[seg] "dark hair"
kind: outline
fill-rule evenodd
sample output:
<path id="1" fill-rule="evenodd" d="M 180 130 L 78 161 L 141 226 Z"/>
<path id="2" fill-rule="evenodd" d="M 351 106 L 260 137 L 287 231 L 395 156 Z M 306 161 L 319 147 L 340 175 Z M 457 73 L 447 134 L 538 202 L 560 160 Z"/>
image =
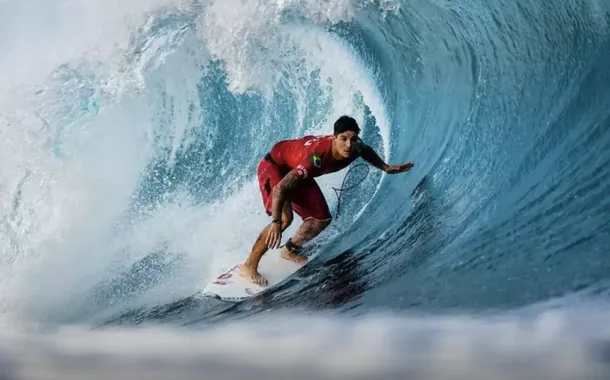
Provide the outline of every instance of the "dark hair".
<path id="1" fill-rule="evenodd" d="M 360 129 L 355 119 L 346 115 L 345 115 L 338 118 L 334 124 L 334 134 L 336 135 L 348 131 L 353 131 L 358 134 L 360 133 Z"/>

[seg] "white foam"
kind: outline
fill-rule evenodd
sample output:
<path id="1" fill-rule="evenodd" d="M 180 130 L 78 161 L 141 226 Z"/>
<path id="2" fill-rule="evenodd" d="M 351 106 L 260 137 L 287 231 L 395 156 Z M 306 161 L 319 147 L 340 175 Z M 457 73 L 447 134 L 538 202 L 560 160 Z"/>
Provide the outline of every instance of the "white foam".
<path id="1" fill-rule="evenodd" d="M 338 38 L 320 29 L 316 24 L 351 20 L 363 3 L 359 1 L 345 0 L 329 3 L 312 0 L 302 1 L 293 0 L 244 2 L 237 0 L 212 1 L 205 10 L 200 31 L 206 42 L 207 50 L 213 59 L 223 60 L 228 76 L 228 89 L 235 93 L 243 93 L 252 89 L 266 93 L 284 79 L 284 74 L 291 74 L 296 78 L 306 82 L 313 71 L 320 70 L 321 76 L 320 83 L 329 85 L 331 93 L 326 95 L 332 99 L 333 109 L 327 118 L 327 124 L 313 129 L 314 133 L 329 132 L 330 124 L 339 116 L 345 114 L 354 115 L 362 125 L 364 114 L 361 105 L 354 103 L 354 96 L 360 93 L 376 118 L 382 134 L 385 156 L 389 157 L 389 121 L 383 105 L 383 100 L 374 83 L 375 74 L 357 58 L 358 54 Z M 285 23 L 284 11 L 294 8 L 314 24 Z M 380 8 L 386 10 L 398 8 L 395 1 L 384 1 Z M 294 95 L 304 97 L 302 83 L 295 81 Z"/>
<path id="2" fill-rule="evenodd" d="M 229 79 L 228 88 L 238 94 L 254 87 L 272 103 L 271 91 L 296 62 L 305 61 L 304 71 L 289 82 L 296 98 L 306 99 L 308 94 L 303 80 L 308 80 L 312 70 L 321 70 L 320 84 L 333 105 L 321 123 L 306 131 L 303 124 L 297 126 L 294 133 L 329 133 L 337 116 L 351 113 L 362 123 L 365 111 L 354 99 L 359 92 L 372 109 L 381 128 L 385 154 L 389 155 L 389 127 L 380 94 L 375 90 L 374 75 L 339 38 L 335 38 L 314 24 L 350 20 L 365 2 L 344 0 L 332 3 L 313 1 L 246 2 L 221 0 L 204 3 L 198 26 L 202 41 L 190 41 L 200 57 L 173 47 L 179 34 L 176 30 L 145 36 L 145 50 L 135 53 L 132 44 L 151 28 L 149 16 L 160 9 L 192 10 L 189 2 L 165 0 L 140 0 L 131 2 L 70 0 L 55 2 L 29 1 L 0 3 L 0 34 L 8 36 L 0 46 L 0 69 L 5 85 L 0 93 L 0 142 L 0 215 L 0 257 L 0 313 L 10 314 L 13 320 L 59 320 L 79 310 L 75 298 L 99 282 L 118 274 L 163 242 L 174 252 L 186 253 L 188 271 L 151 291 L 144 299 L 161 302 L 203 283 L 222 268 L 244 258 L 266 221 L 254 177 L 233 196 L 210 205 L 196 205 L 188 194 L 177 193 L 130 230 L 116 230 L 117 222 L 129 206 L 143 170 L 160 148 L 169 147 L 171 166 L 176 153 L 194 140 L 192 131 L 201 126 L 205 109 L 190 109 L 189 104 L 199 104 L 196 82 L 209 57 L 225 61 Z M 155 102 L 156 84 L 176 100 L 171 129 L 161 125 Z M 282 12 L 295 8 L 315 25 L 286 25 Z M 339 185 L 344 173 L 320 180 L 332 206 L 335 198 L 329 187 Z M 305 115 L 304 100 L 299 103 L 301 124 Z M 78 108 L 84 91 L 88 106 Z M 162 84 L 148 77 L 153 70 Z M 299 226 L 297 221 L 286 237 Z"/>
<path id="3" fill-rule="evenodd" d="M 5 310 L 14 309 L 15 304 L 6 298 L 23 299 L 19 291 L 31 284 L 22 271 L 38 265 L 41 258 L 50 259 L 49 253 L 59 254 L 63 251 L 82 249 L 79 256 L 89 251 L 75 242 L 66 248 L 65 241 L 79 234 L 82 243 L 90 233 L 109 219 L 123 203 L 114 203 L 104 196 L 125 197 L 125 187 L 132 186 L 148 146 L 141 141 L 141 128 L 133 128 L 133 124 L 147 129 L 146 120 L 137 114 L 141 109 L 134 107 L 130 116 L 111 114 L 82 130 L 89 118 L 82 114 L 82 122 L 72 125 L 68 119 L 46 119 L 59 113 L 60 108 L 78 107 L 78 98 L 70 97 L 70 91 L 78 91 L 83 85 L 93 85 L 110 97 L 116 97 L 126 89 L 133 90 L 138 74 L 126 66 L 127 58 L 124 54 L 136 27 L 145 21 L 153 11 L 163 7 L 180 7 L 181 1 L 154 0 L 122 2 L 118 1 L 95 2 L 80 0 L 67 0 L 59 2 L 29 0 L 0 3 L 0 69 L 3 85 L 0 94 L 0 173 L 0 214 L 4 216 L 0 228 L 0 287 L 2 295 L 0 302 Z M 54 74 L 62 65 L 73 66 L 75 74 L 81 74 L 92 83 L 78 83 L 79 78 L 63 78 Z M 61 145 L 68 148 L 60 158 L 57 149 Z"/>
<path id="4" fill-rule="evenodd" d="M 296 9 L 307 18 L 315 22 L 334 22 L 352 19 L 357 1 L 343 0 L 330 3 L 313 0 L 300 1 L 294 0 L 278 0 L 272 1 L 258 0 L 246 2 L 235 0 L 211 1 L 203 13 L 201 31 L 211 54 L 226 63 L 229 76 L 229 89 L 238 93 L 253 87 L 264 88 L 269 84 L 277 81 L 277 64 L 286 63 L 286 59 L 294 58 L 290 51 L 291 45 L 285 34 L 281 30 L 285 10 Z M 284 56 L 287 52 L 289 57 Z"/>
<path id="5" fill-rule="evenodd" d="M 126 51 L 135 28 L 140 27 L 153 11 L 163 8 L 183 8 L 187 2 L 180 0 L 134 0 L 127 3 L 119 0 L 99 1 L 77 0 L 50 1 L 38 0 L 25 0 L 16 2 L 5 1 L 0 4 L 0 35 L 4 36 L 0 50 L 0 71 L 3 76 L 3 88 L 2 95 L 10 95 L 21 86 L 26 86 L 29 90 L 43 83 L 56 68 L 63 64 L 84 60 L 95 64 L 100 63 L 107 66 L 116 65 L 114 74 L 118 74 L 119 66 L 123 66 L 125 57 L 121 55 Z"/>

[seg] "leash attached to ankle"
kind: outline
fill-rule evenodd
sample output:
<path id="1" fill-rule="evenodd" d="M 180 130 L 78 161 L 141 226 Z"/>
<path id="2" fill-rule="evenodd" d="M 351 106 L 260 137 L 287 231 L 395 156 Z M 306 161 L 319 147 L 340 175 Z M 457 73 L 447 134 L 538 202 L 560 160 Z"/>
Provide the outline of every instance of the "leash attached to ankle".
<path id="1" fill-rule="evenodd" d="M 292 242 L 291 237 L 285 244 L 285 246 L 290 252 L 294 254 L 298 254 L 302 251 L 303 247 L 297 245 Z"/>

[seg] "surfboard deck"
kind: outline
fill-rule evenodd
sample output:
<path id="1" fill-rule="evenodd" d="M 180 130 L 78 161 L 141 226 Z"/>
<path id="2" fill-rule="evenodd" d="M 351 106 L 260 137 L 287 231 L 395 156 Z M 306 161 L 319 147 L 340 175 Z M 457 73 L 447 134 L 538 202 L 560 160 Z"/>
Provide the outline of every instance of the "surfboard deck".
<path id="1" fill-rule="evenodd" d="M 239 269 L 242 263 L 236 264 L 229 269 L 220 274 L 204 287 L 202 291 L 203 295 L 225 301 L 238 303 L 258 295 L 272 288 L 286 279 L 304 266 L 284 259 L 280 257 L 280 248 L 266 253 L 261 260 L 259 264 L 259 273 L 267 279 L 268 283 L 266 286 L 261 286 L 248 281 L 239 274 Z"/>

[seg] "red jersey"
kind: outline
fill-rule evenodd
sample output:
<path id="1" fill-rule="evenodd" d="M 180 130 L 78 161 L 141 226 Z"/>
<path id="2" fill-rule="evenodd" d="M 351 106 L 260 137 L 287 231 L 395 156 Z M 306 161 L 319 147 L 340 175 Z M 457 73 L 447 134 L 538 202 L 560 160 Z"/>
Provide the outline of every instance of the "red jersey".
<path id="1" fill-rule="evenodd" d="M 327 136 L 305 136 L 298 139 L 281 141 L 274 145 L 270 151 L 271 157 L 276 165 L 279 166 L 284 175 L 293 169 L 302 178 L 312 178 L 341 170 L 350 165 L 354 160 L 358 158 L 358 153 L 348 159 L 337 160 L 332 157 L 332 135 Z"/>

